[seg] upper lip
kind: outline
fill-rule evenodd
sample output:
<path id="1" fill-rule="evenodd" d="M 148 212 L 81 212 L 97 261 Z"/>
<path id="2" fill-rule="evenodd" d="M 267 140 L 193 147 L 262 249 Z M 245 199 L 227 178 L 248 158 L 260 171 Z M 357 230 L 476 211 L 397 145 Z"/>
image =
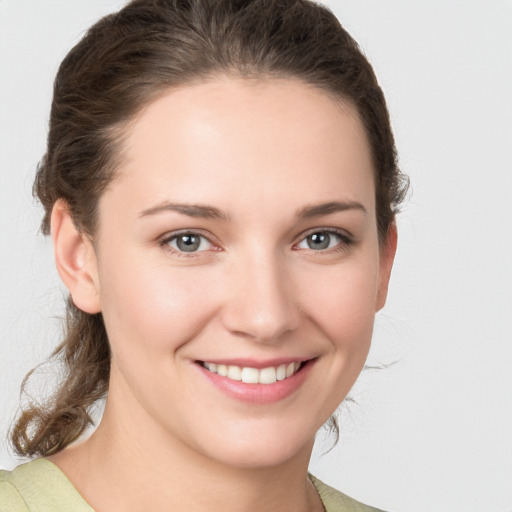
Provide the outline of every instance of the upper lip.
<path id="1" fill-rule="evenodd" d="M 248 367 L 259 369 L 270 367 L 277 367 L 281 365 L 298 362 L 303 363 L 315 358 L 307 357 L 284 357 L 280 358 L 275 358 L 262 360 L 247 358 L 232 358 L 226 359 L 216 358 L 200 360 L 197 361 L 218 364 L 229 366 Z"/>

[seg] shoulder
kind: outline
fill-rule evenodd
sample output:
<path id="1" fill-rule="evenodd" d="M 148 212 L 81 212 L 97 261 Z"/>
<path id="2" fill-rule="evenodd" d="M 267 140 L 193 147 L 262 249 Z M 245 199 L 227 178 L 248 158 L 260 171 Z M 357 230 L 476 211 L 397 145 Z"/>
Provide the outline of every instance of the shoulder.
<path id="1" fill-rule="evenodd" d="M 11 472 L 0 470 L 0 512 L 24 512 L 28 511 L 25 502 L 15 486 L 11 481 Z"/>
<path id="2" fill-rule="evenodd" d="M 37 459 L 28 463 L 20 465 L 12 471 L 0 471 L 0 512 L 46 512 L 51 511 L 56 512 L 72 510 L 78 512 L 92 512 L 92 508 L 86 503 L 59 468 L 46 459 Z"/>
<path id="3" fill-rule="evenodd" d="M 326 512 L 384 512 L 379 509 L 363 504 L 359 502 L 339 491 L 329 486 L 310 474 L 308 475 L 318 492 L 325 508 Z"/>

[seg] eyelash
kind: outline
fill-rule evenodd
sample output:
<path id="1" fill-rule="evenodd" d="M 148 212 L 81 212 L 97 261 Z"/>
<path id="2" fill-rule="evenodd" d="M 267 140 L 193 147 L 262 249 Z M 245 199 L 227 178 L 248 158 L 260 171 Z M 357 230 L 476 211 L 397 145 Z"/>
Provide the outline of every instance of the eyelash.
<path id="1" fill-rule="evenodd" d="M 293 245 L 293 249 L 300 251 L 307 250 L 318 254 L 336 252 L 341 252 L 346 250 L 355 243 L 352 237 L 342 230 L 331 228 L 317 228 L 301 235 L 300 240 Z M 219 246 L 215 244 L 206 236 L 196 231 L 183 231 L 166 236 L 159 241 L 159 245 L 170 251 L 175 255 L 179 257 L 197 257 L 201 252 L 218 251 L 222 250 Z M 314 235 L 322 235 L 335 236 L 340 240 L 332 247 L 328 247 L 324 249 L 317 250 L 310 248 L 301 248 L 297 246 L 302 243 L 307 243 L 307 239 Z M 197 250 L 193 251 L 185 251 L 181 250 L 177 247 L 172 247 L 171 243 L 180 239 L 178 238 L 187 236 L 200 238 L 200 245 L 205 241 L 214 249 Z"/>
<path id="2" fill-rule="evenodd" d="M 166 236 L 159 241 L 159 245 L 164 248 L 168 250 L 178 257 L 197 257 L 200 253 L 209 251 L 207 250 L 209 249 L 197 251 L 190 251 L 190 252 L 181 250 L 177 247 L 175 248 L 170 245 L 174 241 L 178 241 L 182 237 L 188 236 L 192 237 L 196 237 L 200 239 L 200 243 L 201 245 L 204 241 L 211 246 L 213 251 L 217 251 L 221 250 L 220 247 L 216 246 L 208 237 L 196 231 L 182 231 Z"/>
<path id="3" fill-rule="evenodd" d="M 298 251 L 307 250 L 320 255 L 321 254 L 336 252 L 342 252 L 346 250 L 355 243 L 354 239 L 344 231 L 332 228 L 317 228 L 301 235 L 301 239 L 294 246 Z M 307 243 L 308 238 L 314 235 L 319 235 L 319 234 L 331 236 L 335 236 L 340 240 L 333 247 L 317 250 L 310 248 L 298 248 L 299 244 L 303 243 Z"/>

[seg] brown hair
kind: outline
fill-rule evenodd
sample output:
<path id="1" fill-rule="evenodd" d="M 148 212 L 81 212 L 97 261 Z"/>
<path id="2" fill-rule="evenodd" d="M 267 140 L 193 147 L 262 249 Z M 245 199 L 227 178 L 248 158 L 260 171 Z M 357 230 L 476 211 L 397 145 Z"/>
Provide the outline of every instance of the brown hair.
<path id="1" fill-rule="evenodd" d="M 133 0 L 121 10 L 98 21 L 64 59 L 55 80 L 46 155 L 39 166 L 33 190 L 45 208 L 41 231 L 48 235 L 51 211 L 58 198 L 65 201 L 79 230 L 93 237 L 97 224 L 97 204 L 102 192 L 113 177 L 119 160 L 123 129 L 136 113 L 165 90 L 222 75 L 244 78 L 295 78 L 324 91 L 337 99 L 350 102 L 356 107 L 367 133 L 375 169 L 377 222 L 380 241 L 384 240 L 408 185 L 398 169 L 394 141 L 384 97 L 371 67 L 356 43 L 328 9 L 308 0 Z M 101 314 L 92 315 L 82 312 L 68 299 L 66 335 L 52 356 L 62 359 L 66 371 L 64 379 L 47 404 L 32 404 L 23 411 L 13 430 L 12 439 L 15 450 L 22 455 L 50 455 L 61 450 L 78 437 L 91 422 L 89 407 L 107 393 L 110 368 L 110 356 L 107 336 Z M 331 428 L 338 432 L 336 421 L 331 418 Z"/>

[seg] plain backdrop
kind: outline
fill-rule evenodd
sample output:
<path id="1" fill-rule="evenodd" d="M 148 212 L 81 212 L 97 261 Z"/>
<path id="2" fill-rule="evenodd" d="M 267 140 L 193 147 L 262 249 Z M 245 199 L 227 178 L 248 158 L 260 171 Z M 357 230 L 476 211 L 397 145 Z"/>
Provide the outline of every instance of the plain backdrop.
<path id="1" fill-rule="evenodd" d="M 512 504 L 512 0 L 439 0 L 430 2 L 407 0 L 343 0 L 326 2 L 361 45 L 374 66 L 388 101 L 403 169 L 411 176 L 412 193 L 399 219 L 399 246 L 387 308 L 378 315 L 369 365 L 389 365 L 385 370 L 366 370 L 351 394 L 356 403 L 348 403 L 340 408 L 342 433 L 339 445 L 323 457 L 331 442 L 320 432 L 311 467 L 316 476 L 364 502 L 395 512 L 511 512 Z M 30 195 L 36 164 L 44 152 L 52 81 L 60 60 L 93 21 L 123 4 L 115 0 L 0 0 L 0 467 L 11 468 L 18 463 L 5 442 L 7 430 L 18 408 L 20 382 L 27 371 L 47 357 L 59 339 L 63 291 L 54 269 L 50 244 L 37 230 L 42 211 Z M 35 387 L 44 391 L 54 372 L 49 368 Z"/>

